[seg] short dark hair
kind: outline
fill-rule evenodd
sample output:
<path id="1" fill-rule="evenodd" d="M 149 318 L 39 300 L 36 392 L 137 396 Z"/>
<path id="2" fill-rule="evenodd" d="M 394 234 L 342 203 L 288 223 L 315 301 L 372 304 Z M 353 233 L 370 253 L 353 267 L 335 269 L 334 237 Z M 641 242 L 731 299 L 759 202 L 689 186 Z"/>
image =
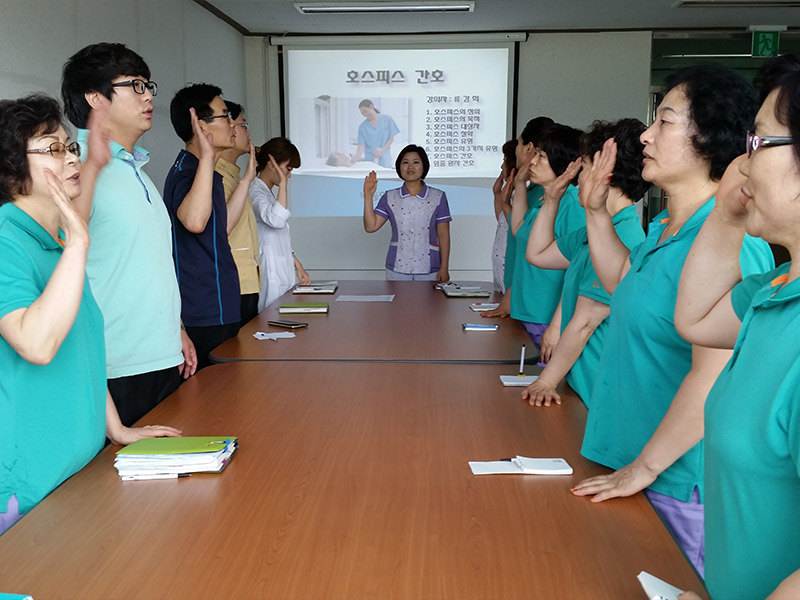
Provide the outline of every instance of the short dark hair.
<path id="1" fill-rule="evenodd" d="M 114 89 L 111 84 L 112 80 L 120 76 L 137 76 L 149 80 L 151 75 L 149 67 L 138 54 L 120 43 L 108 43 L 104 42 L 87 46 L 69 58 L 63 68 L 61 93 L 67 117 L 76 127 L 87 128 L 90 107 L 85 98 L 85 93 L 98 92 L 111 101 Z"/>
<path id="2" fill-rule="evenodd" d="M 28 194 L 32 183 L 26 150 L 29 140 L 35 136 L 55 133 L 63 123 L 61 111 L 58 101 L 44 94 L 34 94 L 15 100 L 0 100 L 0 205 L 12 201 L 15 196 Z"/>
<path id="3" fill-rule="evenodd" d="M 403 148 L 399 153 L 395 162 L 396 171 L 399 177 L 402 179 L 400 167 L 403 157 L 410 152 L 415 152 L 420 156 L 423 166 L 423 173 L 421 179 L 424 179 L 428 174 L 430 167 L 430 161 L 424 148 L 413 144 L 410 144 Z"/>
<path id="4" fill-rule="evenodd" d="M 294 169 L 301 167 L 301 160 L 299 151 L 295 145 L 286 137 L 274 137 L 264 143 L 261 147 L 256 149 L 257 172 L 261 172 L 269 163 L 269 156 L 272 155 L 278 164 L 288 160 L 288 166 Z"/>
<path id="5" fill-rule="evenodd" d="M 539 140 L 544 132 L 546 130 L 554 124 L 553 119 L 543 116 L 539 116 L 528 121 L 519 136 L 522 140 L 524 144 L 532 143 L 535 147 L 539 146 Z"/>
<path id="6" fill-rule="evenodd" d="M 620 189 L 625 196 L 635 202 L 641 198 L 652 184 L 642 179 L 644 144 L 639 140 L 646 127 L 639 119 L 627 118 L 614 122 L 594 121 L 587 132 L 580 137 L 579 144 L 580 155 L 593 158 L 596 152 L 600 151 L 606 140 L 613 137 L 617 145 L 617 156 L 611 180 L 610 185 Z"/>
<path id="7" fill-rule="evenodd" d="M 696 130 L 691 139 L 694 149 L 710 162 L 710 177 L 714 180 L 719 180 L 727 167 L 734 158 L 743 153 L 746 141 L 746 132 L 752 128 L 758 107 L 755 89 L 745 77 L 721 65 L 712 63 L 701 63 L 677 71 L 669 75 L 666 80 L 667 92 L 681 85 L 690 105 L 690 115 Z"/>
<path id="8" fill-rule="evenodd" d="M 170 103 L 170 118 L 176 134 L 185 142 L 191 141 L 194 135 L 191 123 L 190 108 L 194 108 L 198 119 L 206 118 L 213 115 L 210 104 L 216 96 L 222 96 L 222 90 L 217 86 L 204 83 L 198 84 L 189 84 L 177 92 Z"/>
<path id="9" fill-rule="evenodd" d="M 510 172 L 511 169 L 516 167 L 516 151 L 517 141 L 515 138 L 504 143 L 502 147 L 503 159 L 503 168 Z"/>
<path id="10" fill-rule="evenodd" d="M 554 124 L 543 132 L 536 147 L 546 154 L 551 168 L 557 176 L 562 175 L 571 162 L 575 160 L 580 156 L 579 147 L 579 139 L 582 134 L 580 130 L 561 124 Z"/>
<path id="11" fill-rule="evenodd" d="M 778 122 L 788 128 L 793 141 L 792 145 L 796 158 L 800 162 L 800 55 L 790 54 L 771 59 L 762 66 L 757 75 L 755 81 L 758 86 L 762 103 L 771 92 L 777 89 L 779 91 L 775 106 L 775 116 Z"/>
<path id="12" fill-rule="evenodd" d="M 224 100 L 226 106 L 226 110 L 230 113 L 233 120 L 236 120 L 239 116 L 244 114 L 244 109 L 242 105 L 232 101 Z"/>
<path id="13" fill-rule="evenodd" d="M 373 108 L 376 113 L 380 114 L 380 111 L 376 108 L 371 100 L 367 99 L 363 99 L 358 105 L 359 109 L 363 107 L 369 107 Z"/>

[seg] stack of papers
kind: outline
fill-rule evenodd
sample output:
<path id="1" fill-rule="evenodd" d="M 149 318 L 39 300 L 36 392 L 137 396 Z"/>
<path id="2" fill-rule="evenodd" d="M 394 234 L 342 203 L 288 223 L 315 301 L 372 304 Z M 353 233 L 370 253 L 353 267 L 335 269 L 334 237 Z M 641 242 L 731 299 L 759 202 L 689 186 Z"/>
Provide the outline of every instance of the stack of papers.
<path id="1" fill-rule="evenodd" d="M 514 458 L 488 462 L 468 462 L 474 475 L 493 474 L 522 474 L 545 475 L 571 475 L 574 471 L 563 458 L 529 458 L 518 455 Z"/>
<path id="2" fill-rule="evenodd" d="M 474 303 L 470 304 L 470 309 L 476 312 L 484 312 L 494 310 L 499 307 L 499 303 L 487 303 Z"/>
<path id="3" fill-rule="evenodd" d="M 480 286 L 470 285 L 463 285 L 453 282 L 442 284 L 436 284 L 435 287 L 442 290 L 447 297 L 490 297 L 491 293 Z"/>
<path id="4" fill-rule="evenodd" d="M 171 437 L 142 439 L 127 446 L 117 452 L 114 465 L 122 479 L 168 478 L 196 472 L 219 472 L 227 465 L 238 446 L 237 437 Z"/>
<path id="5" fill-rule="evenodd" d="M 287 303 L 279 305 L 279 314 L 318 313 L 328 313 L 329 309 L 329 303 Z"/>
<path id="6" fill-rule="evenodd" d="M 293 290 L 293 294 L 334 294 L 338 286 L 338 281 L 328 281 L 326 282 L 313 282 L 307 285 L 298 284 Z"/>

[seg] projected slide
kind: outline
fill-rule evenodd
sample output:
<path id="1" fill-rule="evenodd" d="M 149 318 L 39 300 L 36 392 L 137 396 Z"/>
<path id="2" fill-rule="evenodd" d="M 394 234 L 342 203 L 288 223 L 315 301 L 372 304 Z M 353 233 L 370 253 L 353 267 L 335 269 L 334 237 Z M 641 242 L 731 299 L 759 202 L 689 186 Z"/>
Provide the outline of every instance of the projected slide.
<path id="1" fill-rule="evenodd" d="M 500 149 L 507 136 L 508 70 L 509 50 L 505 48 L 478 49 L 288 50 L 288 93 L 286 103 L 289 121 L 288 133 L 301 152 L 304 163 L 300 172 L 341 175 L 343 170 L 393 169 L 397 152 L 410 142 L 425 147 L 431 162 L 431 174 L 437 177 L 496 177 Z"/>

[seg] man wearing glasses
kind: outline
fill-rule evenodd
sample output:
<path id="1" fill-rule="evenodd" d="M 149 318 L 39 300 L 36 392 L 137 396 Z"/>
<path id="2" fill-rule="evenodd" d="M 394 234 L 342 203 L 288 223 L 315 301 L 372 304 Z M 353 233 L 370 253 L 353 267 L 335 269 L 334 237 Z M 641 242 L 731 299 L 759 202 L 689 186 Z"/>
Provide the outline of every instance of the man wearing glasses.
<path id="1" fill-rule="evenodd" d="M 104 319 L 108 386 L 124 426 L 130 426 L 173 391 L 185 379 L 195 372 L 197 359 L 191 340 L 181 330 L 180 316 L 181 304 L 172 257 L 171 223 L 159 192 L 143 169 L 149 158 L 148 152 L 137 145 L 137 140 L 152 127 L 153 99 L 157 92 L 157 84 L 150 80 L 150 69 L 140 56 L 120 43 L 101 43 L 85 47 L 70 58 L 63 68 L 62 95 L 67 116 L 78 129 L 78 142 L 87 144 L 89 115 L 93 109 L 108 114 L 104 129 L 109 138 L 110 160 L 99 172 L 89 163 L 81 174 L 85 186 L 91 190 L 91 179 L 97 176 L 94 198 L 76 200 L 76 207 L 89 224 L 91 242 L 87 264 L 87 273 L 91 287 Z"/>
<path id="2" fill-rule="evenodd" d="M 182 317 L 186 330 L 197 350 L 199 369 L 210 364 L 209 352 L 219 344 L 238 333 L 241 315 L 239 278 L 227 237 L 239 221 L 247 196 L 249 184 L 255 176 L 254 147 L 249 143 L 250 157 L 246 173 L 226 204 L 222 176 L 213 170 L 223 152 L 235 147 L 235 129 L 233 119 L 221 97 L 222 92 L 219 87 L 207 84 L 192 84 L 178 91 L 170 104 L 170 116 L 175 131 L 185 144 L 168 174 L 164 185 L 164 201 L 173 223 L 174 257 L 182 303 Z"/>
<path id="3" fill-rule="evenodd" d="M 239 275 L 241 299 L 241 325 L 248 322 L 258 314 L 258 295 L 261 288 L 259 246 L 256 221 L 251 199 L 248 195 L 244 203 L 240 219 L 229 235 L 229 242 Z M 250 135 L 243 108 L 240 104 L 226 100 L 225 105 L 233 120 L 235 143 L 234 147 L 223 152 L 216 165 L 215 171 L 222 175 L 226 201 L 230 202 L 241 180 L 240 170 L 236 163 L 237 159 L 250 151 Z M 245 178 L 249 178 L 250 184 L 255 176 L 255 170 L 252 174 L 245 172 Z"/>

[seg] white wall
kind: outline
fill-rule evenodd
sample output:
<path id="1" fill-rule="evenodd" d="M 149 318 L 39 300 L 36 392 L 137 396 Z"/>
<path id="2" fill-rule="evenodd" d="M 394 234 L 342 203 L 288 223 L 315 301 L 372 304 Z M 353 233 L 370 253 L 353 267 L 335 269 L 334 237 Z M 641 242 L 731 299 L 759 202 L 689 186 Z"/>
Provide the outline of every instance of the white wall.
<path id="1" fill-rule="evenodd" d="M 646 122 L 650 84 L 651 32 L 609 32 L 600 33 L 531 33 L 527 42 L 520 45 L 517 123 L 520 130 L 530 118 L 541 115 L 549 116 L 558 122 L 584 129 L 595 119 L 614 120 L 626 117 L 634 117 Z"/>
<path id="2" fill-rule="evenodd" d="M 651 32 L 611 32 L 606 33 L 531 33 L 527 42 L 520 44 L 520 64 L 517 119 L 518 130 L 533 116 L 548 115 L 557 121 L 584 129 L 595 119 L 613 120 L 632 116 L 646 121 L 650 81 Z M 295 251 L 314 278 L 383 278 L 383 265 L 389 237 L 388 232 L 369 235 L 364 232 L 360 218 L 299 218 L 292 221 L 292 238 Z M 278 62 L 278 51 L 261 38 L 248 38 L 246 42 L 248 94 L 247 100 L 248 118 L 253 126 L 253 138 L 256 144 L 280 134 Z M 487 182 L 485 216 L 456 216 L 451 226 L 452 244 L 450 272 L 453 278 L 491 281 L 491 251 L 496 223 L 493 214 L 490 186 Z"/>
<path id="3" fill-rule="evenodd" d="M 65 60 L 75 52 L 88 44 L 106 41 L 124 43 L 142 56 L 151 68 L 153 80 L 159 84 L 159 92 L 154 104 L 153 129 L 142 137 L 140 144 L 151 152 L 151 160 L 146 170 L 160 190 L 167 172 L 182 145 L 169 122 L 169 103 L 174 93 L 188 82 L 208 82 L 221 86 L 227 99 L 243 102 L 245 95 L 244 72 L 244 40 L 239 33 L 190 0 L 0 0 L 0 98 L 15 98 L 33 92 L 45 92 L 60 99 L 60 74 Z"/>

